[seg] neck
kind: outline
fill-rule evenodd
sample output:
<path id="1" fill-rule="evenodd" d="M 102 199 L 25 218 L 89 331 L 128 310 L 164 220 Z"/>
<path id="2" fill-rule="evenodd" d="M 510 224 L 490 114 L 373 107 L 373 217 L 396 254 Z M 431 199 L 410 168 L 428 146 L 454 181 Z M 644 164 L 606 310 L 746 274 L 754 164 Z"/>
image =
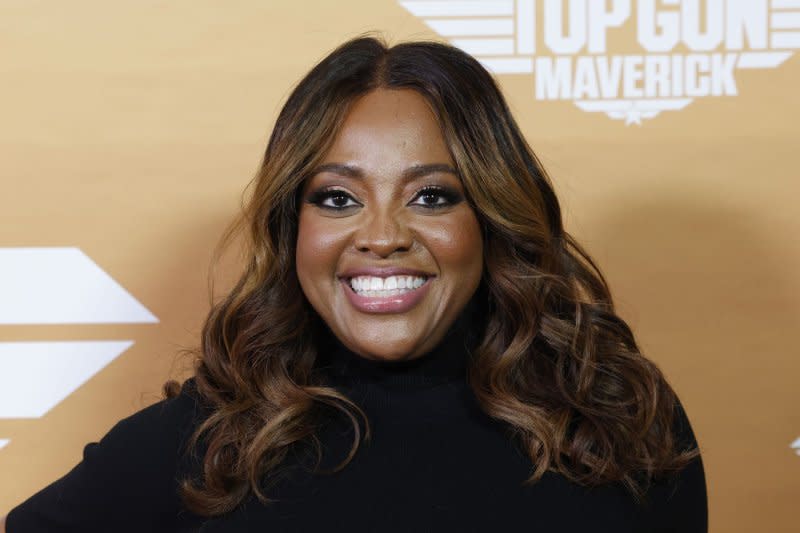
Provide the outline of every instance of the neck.
<path id="1" fill-rule="evenodd" d="M 429 351 L 413 359 L 399 360 L 378 360 L 365 358 L 349 349 L 326 327 L 323 342 L 319 344 L 318 356 L 319 366 L 324 368 L 333 385 L 348 385 L 369 383 L 395 389 L 410 389 L 425 388 L 455 381 L 462 382 L 466 381 L 469 360 L 477 339 L 475 306 L 472 300 L 458 317 L 435 347 Z"/>

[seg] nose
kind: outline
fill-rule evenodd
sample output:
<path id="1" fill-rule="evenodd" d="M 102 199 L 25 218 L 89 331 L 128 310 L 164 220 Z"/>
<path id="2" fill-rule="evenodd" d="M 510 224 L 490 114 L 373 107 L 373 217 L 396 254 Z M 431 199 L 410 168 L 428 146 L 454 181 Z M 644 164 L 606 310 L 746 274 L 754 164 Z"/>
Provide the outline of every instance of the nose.
<path id="1" fill-rule="evenodd" d="M 354 238 L 354 245 L 359 252 L 372 253 L 381 257 L 387 257 L 396 252 L 408 251 L 413 243 L 413 233 L 401 216 L 388 210 L 376 210 L 368 216 L 363 218 Z"/>

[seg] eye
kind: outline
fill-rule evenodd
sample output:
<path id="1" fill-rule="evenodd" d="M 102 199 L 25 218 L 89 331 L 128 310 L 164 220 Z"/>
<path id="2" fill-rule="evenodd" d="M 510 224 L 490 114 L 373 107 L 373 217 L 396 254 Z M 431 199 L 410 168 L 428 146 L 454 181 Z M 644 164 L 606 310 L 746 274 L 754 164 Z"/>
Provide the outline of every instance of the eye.
<path id="1" fill-rule="evenodd" d="M 419 205 L 429 209 L 435 209 L 452 206 L 460 202 L 462 198 L 458 192 L 449 188 L 438 186 L 427 186 L 419 191 L 415 197 L 415 201 L 421 199 L 422 203 L 415 203 L 412 205 Z"/>
<path id="2" fill-rule="evenodd" d="M 431 210 L 447 207 L 457 204 L 463 199 L 459 192 L 451 188 L 438 186 L 427 186 L 420 190 L 414 197 L 415 202 L 411 204 Z M 342 211 L 362 205 L 354 200 L 352 196 L 343 190 L 330 188 L 323 188 L 310 194 L 306 201 L 323 209 L 331 211 Z"/>
<path id="3" fill-rule="evenodd" d="M 335 210 L 342 210 L 359 205 L 347 192 L 337 189 L 329 189 L 325 188 L 314 192 L 308 197 L 307 202 L 308 202 L 324 209 Z M 347 205 L 348 200 L 354 203 Z"/>

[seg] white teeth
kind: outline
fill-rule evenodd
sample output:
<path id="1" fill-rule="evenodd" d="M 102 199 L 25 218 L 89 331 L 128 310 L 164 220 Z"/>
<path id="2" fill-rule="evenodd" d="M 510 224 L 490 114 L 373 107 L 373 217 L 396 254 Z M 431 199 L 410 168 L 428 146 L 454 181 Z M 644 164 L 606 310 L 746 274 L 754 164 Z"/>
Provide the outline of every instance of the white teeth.
<path id="1" fill-rule="evenodd" d="M 371 296 L 383 297 L 406 292 L 417 288 L 424 284 L 427 278 L 415 276 L 391 276 L 384 278 L 369 276 L 358 276 L 350 279 L 350 284 L 354 291 L 360 294 L 368 294 Z"/>

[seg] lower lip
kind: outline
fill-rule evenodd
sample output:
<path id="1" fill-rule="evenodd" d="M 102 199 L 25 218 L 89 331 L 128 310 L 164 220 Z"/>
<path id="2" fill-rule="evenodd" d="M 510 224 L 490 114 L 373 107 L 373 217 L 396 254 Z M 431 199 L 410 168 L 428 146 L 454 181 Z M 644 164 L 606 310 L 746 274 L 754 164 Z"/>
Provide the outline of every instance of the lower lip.
<path id="1" fill-rule="evenodd" d="M 348 281 L 344 279 L 340 280 L 344 287 L 344 290 L 350 303 L 358 310 L 367 313 L 400 313 L 408 311 L 418 304 L 425 296 L 429 290 L 433 277 L 431 276 L 418 288 L 396 295 L 384 297 L 372 297 L 360 295 L 353 290 Z"/>

